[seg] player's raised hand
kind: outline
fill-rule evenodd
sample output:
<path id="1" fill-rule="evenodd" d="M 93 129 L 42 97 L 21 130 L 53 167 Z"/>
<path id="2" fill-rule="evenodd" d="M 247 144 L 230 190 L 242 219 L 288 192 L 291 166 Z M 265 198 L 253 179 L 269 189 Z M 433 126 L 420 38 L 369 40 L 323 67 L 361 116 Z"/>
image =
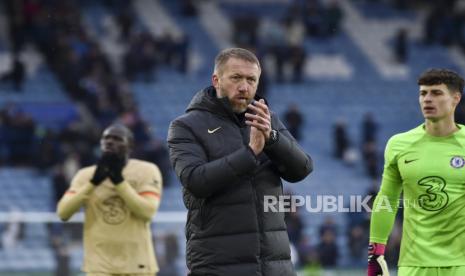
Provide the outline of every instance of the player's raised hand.
<path id="1" fill-rule="evenodd" d="M 105 158 L 104 159 L 103 156 L 97 161 L 96 168 L 92 177 L 90 181 L 93 185 L 97 186 L 103 181 L 107 178 L 108 174 L 108 170 Z"/>
<path id="2" fill-rule="evenodd" d="M 368 263 L 367 276 L 389 276 L 389 272 L 386 261 L 385 262 L 384 256 L 385 246 L 384 244 L 374 243 L 370 243 L 368 249 Z"/>
<path id="3" fill-rule="evenodd" d="M 108 169 L 108 176 L 112 182 L 116 185 L 121 183 L 124 179 L 122 175 L 122 171 L 124 167 L 126 164 L 126 157 L 123 155 L 112 153 L 105 153 L 103 156 L 104 159 Z"/>
<path id="4" fill-rule="evenodd" d="M 260 101 L 254 101 L 248 105 L 249 112 L 245 113 L 246 120 L 246 124 L 254 127 L 261 131 L 265 136 L 265 140 L 269 140 L 271 129 L 271 116 L 268 107 L 263 99 L 258 100 Z"/>
<path id="5" fill-rule="evenodd" d="M 255 127 L 253 126 L 251 126 L 250 133 L 249 146 L 252 150 L 256 156 L 261 153 L 265 145 L 265 138 L 263 133 Z"/>

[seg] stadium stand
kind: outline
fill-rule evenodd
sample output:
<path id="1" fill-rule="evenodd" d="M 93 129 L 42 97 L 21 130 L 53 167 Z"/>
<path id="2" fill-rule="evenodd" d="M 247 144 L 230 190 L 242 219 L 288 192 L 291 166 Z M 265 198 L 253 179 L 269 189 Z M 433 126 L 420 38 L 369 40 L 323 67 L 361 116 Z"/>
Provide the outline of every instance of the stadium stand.
<path id="1" fill-rule="evenodd" d="M 214 1 L 214 7 L 196 6 L 195 1 L 143 0 L 109 2 L 103 1 L 64 1 L 60 7 L 65 14 L 74 8 L 72 25 L 77 30 L 70 36 L 57 37 L 57 41 L 77 39 L 61 50 L 90 51 L 87 47 L 95 49 L 96 56 L 89 56 L 105 63 L 103 76 L 111 81 L 93 81 L 87 73 L 66 71 L 76 77 L 70 83 L 57 63 L 47 55 L 39 41 L 29 38 L 26 44 L 33 44 L 42 63 L 25 66 L 30 70 L 19 93 L 7 83 L 0 83 L 0 200 L 0 212 L 54 212 L 57 172 L 66 169 L 58 165 L 79 163 L 79 167 L 93 162 L 97 143 L 96 136 L 106 123 L 118 119 L 139 130 L 141 144 L 148 145 L 155 141 L 161 144 L 165 141 L 169 122 L 184 111 L 193 94 L 209 83 L 213 59 L 220 48 L 233 44 L 234 33 L 226 36 L 207 26 L 209 10 L 219 12 L 223 30 L 233 29 L 235 19 L 242 14 L 253 14 L 260 20 L 279 24 L 297 1 Z M 299 184 L 285 184 L 285 190 L 301 196 L 340 195 L 347 201 L 351 195 L 367 195 L 378 182 L 366 176 L 361 159 L 361 121 L 367 112 L 373 113 L 379 126 L 376 146 L 380 167 L 382 163 L 382 151 L 388 138 L 395 133 L 410 129 L 422 121 L 417 105 L 415 77 L 428 67 L 446 67 L 465 73 L 464 69 L 448 47 L 441 44 L 424 45 L 421 40 L 427 6 L 419 4 L 398 11 L 390 1 L 341 1 L 342 16 L 338 33 L 328 32 L 323 18 L 305 24 L 317 24 L 318 32 L 308 31 L 301 43 L 305 53 L 302 82 L 277 81 L 273 54 L 257 36 L 257 44 L 252 46 L 269 69 L 270 83 L 266 96 L 273 111 L 280 117 L 291 103 L 297 103 L 305 119 L 301 144 L 315 161 L 315 171 Z M 51 275 L 58 267 L 57 248 L 53 241 L 55 225 L 48 223 L 19 223 L 15 246 L 0 246 L 0 275 L 11 275 L 15 272 L 41 272 Z M 304 225 L 302 232 L 310 241 L 310 247 L 317 248 L 329 217 L 335 224 L 336 244 L 341 261 L 324 269 L 363 268 L 366 253 L 353 257 L 348 245 L 353 243 L 349 231 L 357 219 L 366 224 L 366 218 L 353 218 L 346 213 L 307 212 L 303 209 L 298 213 Z M 185 242 L 182 223 L 159 223 L 155 217 L 153 230 L 162 266 L 161 275 L 184 275 L 186 270 L 184 258 Z M 352 166 L 333 157 L 333 125 L 340 118 L 345 118 L 352 148 L 359 157 Z M 184 211 L 180 185 L 167 168 L 164 174 L 169 175 L 159 212 Z M 37 16 L 35 9 L 48 11 L 47 1 L 24 1 L 18 1 L 30 9 L 19 10 L 9 1 L 0 4 L 0 21 L 7 21 L 15 16 Z M 405 64 L 392 63 L 390 50 L 394 33 L 398 26 L 409 26 L 408 58 Z M 79 230 L 70 227 L 64 231 L 71 271 L 77 271 L 82 263 L 82 249 L 79 243 Z M 153 63 L 133 74 L 128 73 L 127 55 L 145 43 L 149 49 L 146 57 L 153 57 Z M 16 40 L 7 34 L 8 29 L 0 28 L 0 68 L 10 68 Z M 8 120 L 16 112 L 25 113 L 34 126 L 30 139 L 15 139 L 22 132 L 15 132 Z M 13 160 L 10 152 L 23 140 L 31 150 L 24 160 Z M 129 40 L 119 36 L 126 9 L 132 19 Z M 0 236 L 4 236 L 15 222 L 13 214 L 9 223 L 5 219 L 0 225 Z M 37 163 L 46 153 L 56 156 L 45 166 Z M 84 146 L 69 137 L 88 135 Z M 51 148 L 46 151 L 39 145 L 51 136 Z M 364 223 L 360 240 L 367 241 L 368 231 Z M 177 53 L 171 53 L 165 45 L 176 45 Z M 110 100 L 108 112 L 103 112 L 105 99 Z M 185 38 L 179 41 L 166 39 L 166 31 L 174 38 Z M 64 62 L 69 65 L 71 57 L 62 55 Z M 301 270 L 308 264 L 300 262 L 296 265 Z M 156 11 L 159 16 L 148 16 L 148 11 Z M 70 172 L 66 171 L 64 181 L 69 181 Z M 170 243 L 171 233 L 175 235 L 175 243 Z M 388 33 L 379 27 L 389 25 Z M 77 37 L 81 30 L 84 34 L 79 41 Z M 165 168 L 166 159 L 158 165 Z M 326 10 L 322 3 L 317 9 Z M 139 156 L 149 156 L 141 151 Z"/>

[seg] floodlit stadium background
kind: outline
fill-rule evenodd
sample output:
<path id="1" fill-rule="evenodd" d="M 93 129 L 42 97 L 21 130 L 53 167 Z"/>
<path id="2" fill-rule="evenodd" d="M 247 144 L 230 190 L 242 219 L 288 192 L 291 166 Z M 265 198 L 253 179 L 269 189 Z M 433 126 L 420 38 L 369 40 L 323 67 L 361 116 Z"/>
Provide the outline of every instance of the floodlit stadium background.
<path id="1" fill-rule="evenodd" d="M 184 255 L 185 245 L 184 231 L 185 209 L 182 202 L 181 187 L 169 166 L 165 141 L 169 122 L 182 113 L 195 92 L 209 85 L 215 55 L 221 48 L 240 46 L 254 50 L 261 60 L 264 70 L 259 91 L 268 99 L 271 109 L 291 127 L 293 121 L 297 126 L 301 117 L 300 142 L 314 160 L 315 171 L 301 183 L 284 186 L 287 193 L 312 197 L 331 195 L 344 197 L 373 195 L 377 191 L 383 163 L 382 151 L 389 136 L 417 126 L 422 120 L 417 101 L 416 76 L 429 67 L 446 67 L 463 74 L 465 70 L 465 6 L 462 1 L 344 0 L 106 0 L 93 1 L 61 0 L 5 0 L 0 2 L 0 163 L 0 275 L 78 275 L 82 259 L 81 216 L 76 216 L 72 223 L 60 224 L 54 214 L 56 200 L 61 196 L 77 169 L 93 163 L 98 153 L 98 138 L 103 127 L 116 120 L 126 124 L 135 132 L 137 144 L 134 156 L 157 163 L 165 175 L 165 188 L 160 210 L 152 226 L 161 275 L 186 275 Z M 369 224 L 369 213 L 309 212 L 302 208 L 286 217 L 296 266 L 301 275 L 362 275 L 365 267 Z M 399 220 L 393 230 L 386 256 L 393 271 L 397 260 L 401 230 Z M 464 109 L 460 105 L 456 120 L 464 122 Z"/>

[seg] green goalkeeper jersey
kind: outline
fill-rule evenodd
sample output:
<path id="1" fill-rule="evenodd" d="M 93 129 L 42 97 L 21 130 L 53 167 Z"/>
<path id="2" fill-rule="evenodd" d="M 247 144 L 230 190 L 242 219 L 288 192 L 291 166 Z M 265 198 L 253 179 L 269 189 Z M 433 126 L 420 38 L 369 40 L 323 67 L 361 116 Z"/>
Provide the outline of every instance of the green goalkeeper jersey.
<path id="1" fill-rule="evenodd" d="M 407 132 L 395 135 L 388 142 L 385 152 L 385 162 L 381 188 L 374 202 L 371 219 L 370 242 L 386 244 L 394 222 L 401 192 L 403 191 L 403 200 L 404 216 L 399 266 L 439 267 L 444 266 L 465 266 L 465 260 L 465 144 L 465 129 L 464 125 L 458 125 L 459 130 L 449 136 L 443 137 L 437 137 L 429 135 L 422 125 Z"/>

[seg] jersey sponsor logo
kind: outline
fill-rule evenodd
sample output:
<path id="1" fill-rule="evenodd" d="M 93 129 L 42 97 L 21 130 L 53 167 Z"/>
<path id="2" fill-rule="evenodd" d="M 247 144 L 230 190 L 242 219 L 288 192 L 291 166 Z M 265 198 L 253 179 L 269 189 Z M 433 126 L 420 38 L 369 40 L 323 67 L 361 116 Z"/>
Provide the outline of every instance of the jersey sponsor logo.
<path id="1" fill-rule="evenodd" d="M 446 185 L 446 181 L 442 178 L 438 176 L 429 176 L 423 178 L 418 181 L 418 185 L 425 189 L 423 194 L 419 195 L 418 199 L 420 207 L 428 211 L 438 211 L 446 207 L 447 203 L 448 203 L 449 197 L 445 189 Z"/>
<path id="2" fill-rule="evenodd" d="M 218 127 L 214 129 L 210 130 L 211 129 L 207 129 L 207 130 L 209 134 L 213 134 L 214 133 L 220 129 L 221 129 L 221 125 L 220 127 Z"/>
<path id="3" fill-rule="evenodd" d="M 416 159 L 412 159 L 408 160 L 406 159 L 404 160 L 404 164 L 406 164 L 419 160 L 418 158 Z"/>
<path id="4" fill-rule="evenodd" d="M 102 217 L 104 221 L 108 224 L 115 225 L 120 224 L 125 221 L 128 216 L 128 212 L 125 206 L 125 202 L 121 197 L 117 196 L 113 196 L 104 200 L 99 207 L 102 213 Z"/>
<path id="5" fill-rule="evenodd" d="M 458 169 L 463 167 L 465 165 L 465 161 L 463 157 L 459 156 L 455 156 L 451 158 L 450 163 L 451 167 Z"/>

